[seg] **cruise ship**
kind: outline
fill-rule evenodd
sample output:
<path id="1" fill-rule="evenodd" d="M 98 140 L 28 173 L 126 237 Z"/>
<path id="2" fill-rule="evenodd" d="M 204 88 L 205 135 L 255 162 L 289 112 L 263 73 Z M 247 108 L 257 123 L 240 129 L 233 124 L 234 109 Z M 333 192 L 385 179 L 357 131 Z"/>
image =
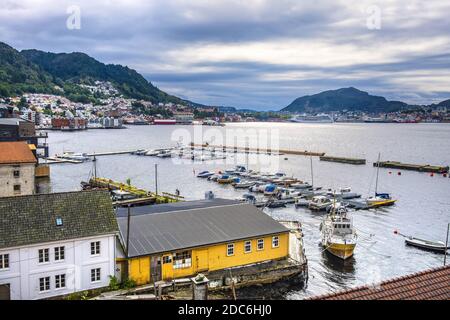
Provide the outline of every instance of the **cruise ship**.
<path id="1" fill-rule="evenodd" d="M 332 117 L 330 115 L 321 113 L 323 114 L 313 115 L 307 115 L 305 114 L 297 115 L 290 119 L 291 122 L 300 123 L 333 123 L 334 121 Z"/>

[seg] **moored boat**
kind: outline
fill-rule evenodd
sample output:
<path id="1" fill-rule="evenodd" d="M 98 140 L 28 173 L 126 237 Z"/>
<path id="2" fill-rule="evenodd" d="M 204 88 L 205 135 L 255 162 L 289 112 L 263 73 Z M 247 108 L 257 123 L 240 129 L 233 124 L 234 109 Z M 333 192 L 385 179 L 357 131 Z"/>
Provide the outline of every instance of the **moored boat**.
<path id="1" fill-rule="evenodd" d="M 310 210 L 319 211 L 325 211 L 332 203 L 332 201 L 328 198 L 325 196 L 324 196 L 320 195 L 322 196 L 317 196 L 313 197 L 308 207 Z"/>
<path id="2" fill-rule="evenodd" d="M 435 242 L 433 241 L 426 240 L 412 237 L 409 237 L 405 239 L 405 243 L 410 246 L 411 246 L 425 250 L 440 253 L 445 253 L 448 249 L 444 243 L 440 241 Z"/>

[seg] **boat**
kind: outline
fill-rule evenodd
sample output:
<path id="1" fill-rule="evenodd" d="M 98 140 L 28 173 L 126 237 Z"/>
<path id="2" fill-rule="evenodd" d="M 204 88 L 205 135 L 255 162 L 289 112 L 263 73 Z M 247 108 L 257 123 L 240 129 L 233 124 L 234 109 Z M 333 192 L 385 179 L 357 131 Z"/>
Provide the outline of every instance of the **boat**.
<path id="1" fill-rule="evenodd" d="M 143 149 L 138 149 L 140 150 L 137 150 L 131 153 L 133 155 L 140 155 L 138 156 L 145 155 L 147 151 L 148 150 Z"/>
<path id="2" fill-rule="evenodd" d="M 160 154 L 161 151 L 155 150 L 150 150 L 148 151 L 143 155 L 148 156 L 158 156 L 156 155 Z"/>
<path id="3" fill-rule="evenodd" d="M 279 191 L 277 195 L 277 198 L 280 200 L 287 200 L 299 197 L 300 195 L 301 197 L 301 192 L 297 190 L 293 189 L 291 189 L 281 188 L 283 189 L 279 189 Z"/>
<path id="4" fill-rule="evenodd" d="M 267 196 L 272 196 L 277 193 L 277 186 L 273 184 L 269 184 L 271 185 L 267 185 L 264 190 L 264 195 Z"/>
<path id="5" fill-rule="evenodd" d="M 237 201 L 246 202 L 253 204 L 257 203 L 255 202 L 257 201 L 255 196 L 251 194 L 246 194 L 242 195 L 242 197 L 236 199 Z"/>
<path id="6" fill-rule="evenodd" d="M 63 155 L 58 158 L 61 158 L 70 160 L 81 161 L 86 161 L 90 160 L 90 157 L 85 153 L 76 153 L 69 151 L 65 152 L 64 151 Z"/>
<path id="7" fill-rule="evenodd" d="M 218 179 L 222 177 L 222 175 L 220 174 L 215 174 L 207 178 L 209 181 L 217 182 Z"/>
<path id="8" fill-rule="evenodd" d="M 209 171 L 202 171 L 204 172 L 200 172 L 197 176 L 199 178 L 205 179 L 210 177 L 214 175 L 214 173 Z"/>
<path id="9" fill-rule="evenodd" d="M 239 183 L 241 179 L 227 175 L 223 175 L 216 181 L 220 184 L 226 184 Z"/>
<path id="10" fill-rule="evenodd" d="M 362 195 L 354 192 L 351 191 L 353 190 L 349 187 L 345 187 L 347 188 L 341 188 L 339 191 L 329 192 L 328 193 L 329 196 L 338 198 L 343 199 L 354 199 L 362 197 L 360 196 Z"/>
<path id="11" fill-rule="evenodd" d="M 377 207 L 387 206 L 391 206 L 395 204 L 397 200 L 392 198 L 390 194 L 388 193 L 378 193 L 379 172 L 380 166 L 377 166 L 376 186 L 375 189 L 375 196 L 371 197 L 369 197 L 366 201 L 367 205 L 374 208 Z M 379 154 L 377 163 L 380 163 L 381 154 Z"/>
<path id="12" fill-rule="evenodd" d="M 311 201 L 308 207 L 310 210 L 319 211 L 325 211 L 332 203 L 332 202 L 328 197 L 321 195 L 319 196 L 314 196 Z"/>
<path id="13" fill-rule="evenodd" d="M 309 207 L 311 200 L 307 199 L 305 196 L 301 196 L 297 198 L 295 198 L 295 206 L 296 208 L 303 207 Z"/>
<path id="14" fill-rule="evenodd" d="M 282 201 L 268 200 L 265 204 L 265 206 L 264 207 L 273 209 L 274 208 L 281 208 L 286 207 L 286 203 Z"/>
<path id="15" fill-rule="evenodd" d="M 439 253 L 443 253 L 445 254 L 448 249 L 444 243 L 440 241 L 435 242 L 433 241 L 426 240 L 412 237 L 409 237 L 404 240 L 407 245 L 422 249 Z"/>
<path id="16" fill-rule="evenodd" d="M 299 123 L 332 123 L 335 121 L 334 120 L 331 116 L 327 114 L 321 113 L 322 114 L 312 115 L 303 114 L 295 116 L 289 120 L 290 122 Z"/>
<path id="17" fill-rule="evenodd" d="M 309 184 L 310 183 L 299 181 L 301 182 L 297 182 L 290 185 L 291 188 L 298 189 L 309 189 L 313 187 Z"/>
<path id="18" fill-rule="evenodd" d="M 164 150 L 160 152 L 157 156 L 157 157 L 162 158 L 168 158 L 172 157 L 172 154 L 170 150 Z"/>
<path id="19" fill-rule="evenodd" d="M 249 191 L 252 192 L 259 192 L 259 191 L 261 187 L 261 186 L 265 186 L 266 185 L 265 183 L 260 181 L 256 181 L 254 185 L 250 187 L 249 186 Z"/>
<path id="20" fill-rule="evenodd" d="M 357 241 L 357 235 L 353 225 L 352 219 L 345 208 L 341 207 L 341 208 L 334 210 L 326 216 L 320 226 L 320 230 L 322 234 L 322 245 L 327 252 L 341 259 L 345 260 L 353 256 Z"/>
<path id="21" fill-rule="evenodd" d="M 253 186 L 257 182 L 251 181 L 242 181 L 233 185 L 235 187 L 233 188 L 240 189 L 247 189 Z"/>

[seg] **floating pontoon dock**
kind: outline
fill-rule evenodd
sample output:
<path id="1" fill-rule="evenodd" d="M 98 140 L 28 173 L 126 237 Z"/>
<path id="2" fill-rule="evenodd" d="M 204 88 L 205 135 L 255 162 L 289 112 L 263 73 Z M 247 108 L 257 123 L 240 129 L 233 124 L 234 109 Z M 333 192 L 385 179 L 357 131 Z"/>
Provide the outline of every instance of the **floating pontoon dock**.
<path id="1" fill-rule="evenodd" d="M 365 165 L 366 163 L 366 159 L 349 158 L 343 157 L 324 156 L 320 156 L 320 161 L 336 162 L 341 163 L 357 165 Z"/>
<path id="2" fill-rule="evenodd" d="M 395 161 L 387 161 L 385 162 L 377 162 L 373 163 L 374 167 L 387 168 L 398 169 L 415 171 L 424 172 L 440 173 L 444 174 L 449 172 L 449 167 L 428 165 L 407 164 Z"/>

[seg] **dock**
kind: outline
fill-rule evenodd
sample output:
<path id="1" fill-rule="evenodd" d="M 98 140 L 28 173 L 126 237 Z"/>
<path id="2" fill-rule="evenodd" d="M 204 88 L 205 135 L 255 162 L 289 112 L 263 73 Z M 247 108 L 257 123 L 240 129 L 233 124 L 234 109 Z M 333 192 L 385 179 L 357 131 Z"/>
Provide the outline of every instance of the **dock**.
<path id="1" fill-rule="evenodd" d="M 444 166 L 427 165 L 413 164 L 408 164 L 395 161 L 387 161 L 383 162 L 375 162 L 373 167 L 388 168 L 406 170 L 422 172 L 428 172 L 435 173 L 444 174 L 449 172 L 449 166 L 444 167 Z"/>
<path id="2" fill-rule="evenodd" d="M 229 146 L 217 145 L 201 144 L 197 144 L 191 143 L 192 148 L 196 147 L 201 148 L 212 148 L 221 149 L 225 151 L 231 150 L 235 152 L 235 153 L 240 152 L 246 153 L 269 154 L 283 155 L 286 154 L 294 155 L 315 156 L 323 156 L 326 154 L 323 152 L 318 152 L 294 150 L 281 149 L 277 150 L 270 149 L 254 148 L 245 147 Z"/>
<path id="3" fill-rule="evenodd" d="M 346 164 L 361 165 L 365 165 L 366 163 L 366 159 L 351 158 L 343 157 L 325 156 L 321 156 L 320 159 L 320 161 L 324 161 L 342 163 Z"/>

